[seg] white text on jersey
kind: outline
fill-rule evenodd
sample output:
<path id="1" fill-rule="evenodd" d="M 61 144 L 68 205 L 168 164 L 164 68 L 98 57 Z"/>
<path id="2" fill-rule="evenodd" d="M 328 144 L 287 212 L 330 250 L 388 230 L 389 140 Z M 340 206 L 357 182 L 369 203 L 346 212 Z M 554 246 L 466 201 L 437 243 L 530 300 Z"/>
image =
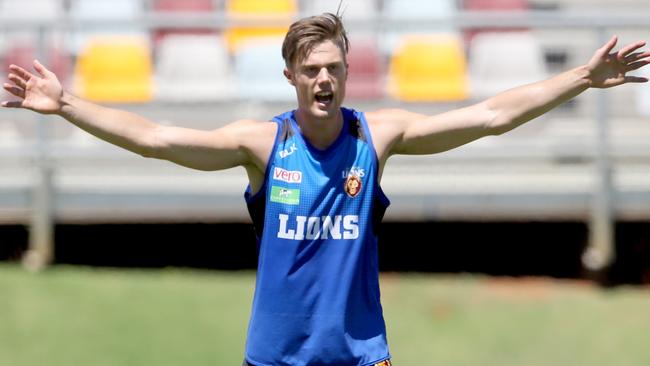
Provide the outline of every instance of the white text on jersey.
<path id="1" fill-rule="evenodd" d="M 354 166 L 349 168 L 342 171 L 342 178 L 346 178 L 351 175 L 353 175 L 361 178 L 365 176 L 365 169 L 358 167 Z"/>
<path id="2" fill-rule="evenodd" d="M 292 154 L 296 151 L 297 151 L 297 148 L 294 142 L 288 149 L 281 150 L 279 153 L 280 157 L 281 158 L 283 159 L 288 156 Z"/>
<path id="3" fill-rule="evenodd" d="M 289 215 L 283 214 L 279 214 L 279 227 L 277 237 L 283 239 L 298 240 L 309 239 L 307 240 L 320 239 L 327 239 L 331 237 L 333 239 L 357 239 L 359 236 L 359 219 L 358 215 L 336 215 L 333 220 L 330 216 L 315 217 L 297 216 L 289 223 Z"/>

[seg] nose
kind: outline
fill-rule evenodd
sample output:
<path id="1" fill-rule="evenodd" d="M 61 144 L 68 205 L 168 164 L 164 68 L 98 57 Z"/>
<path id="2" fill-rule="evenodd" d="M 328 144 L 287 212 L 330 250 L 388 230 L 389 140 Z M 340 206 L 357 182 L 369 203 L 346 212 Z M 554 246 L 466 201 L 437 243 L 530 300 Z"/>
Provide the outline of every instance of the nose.
<path id="1" fill-rule="evenodd" d="M 316 79 L 318 83 L 327 82 L 331 81 L 330 80 L 330 75 L 328 71 L 327 67 L 322 67 L 319 72 Z"/>

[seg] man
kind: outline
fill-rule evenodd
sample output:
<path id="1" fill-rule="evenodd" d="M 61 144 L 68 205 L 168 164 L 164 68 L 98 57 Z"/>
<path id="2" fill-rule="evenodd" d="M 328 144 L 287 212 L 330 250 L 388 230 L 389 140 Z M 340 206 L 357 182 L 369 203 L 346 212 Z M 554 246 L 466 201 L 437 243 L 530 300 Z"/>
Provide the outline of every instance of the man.
<path id="1" fill-rule="evenodd" d="M 146 157 L 165 159 L 194 169 L 215 170 L 244 166 L 250 182 L 245 197 L 258 236 L 259 262 L 254 300 L 248 334 L 245 365 L 389 365 L 390 358 L 379 295 L 376 241 L 376 230 L 389 203 L 379 184 L 385 162 L 393 154 L 431 154 L 455 148 L 484 136 L 502 134 L 548 111 L 589 88 L 605 88 L 648 79 L 625 75 L 649 63 L 650 52 L 636 51 L 646 44 L 638 41 L 612 53 L 617 41 L 615 36 L 595 53 L 588 63 L 547 80 L 506 91 L 480 103 L 434 116 L 426 116 L 402 110 L 382 110 L 364 113 L 341 107 L 345 94 L 348 41 L 340 19 L 331 13 L 299 20 L 291 26 L 283 44 L 282 53 L 286 63 L 284 74 L 296 91 L 298 108 L 275 117 L 271 122 L 240 120 L 210 132 L 159 125 L 132 113 L 103 107 L 80 99 L 63 90 L 55 75 L 38 62 L 34 62 L 35 75 L 13 64 L 9 78 L 13 83 L 3 86 L 20 100 L 3 102 L 4 107 L 25 108 L 41 113 L 58 115 L 100 138 Z"/>

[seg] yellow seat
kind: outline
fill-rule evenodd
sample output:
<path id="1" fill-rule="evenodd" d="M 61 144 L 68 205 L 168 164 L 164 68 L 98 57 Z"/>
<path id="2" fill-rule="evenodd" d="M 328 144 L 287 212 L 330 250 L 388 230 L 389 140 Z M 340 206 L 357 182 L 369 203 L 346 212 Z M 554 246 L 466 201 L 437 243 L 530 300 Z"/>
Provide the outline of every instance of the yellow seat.
<path id="1" fill-rule="evenodd" d="M 456 36 L 442 34 L 433 36 L 406 36 L 401 44 L 391 58 L 388 90 L 392 97 L 403 101 L 414 102 L 457 101 L 467 99 L 469 94 L 467 75 L 467 62 L 460 39 Z"/>
<path id="2" fill-rule="evenodd" d="M 286 25 L 271 26 L 267 27 L 242 26 L 240 27 L 236 26 L 226 30 L 225 35 L 230 53 L 235 53 L 240 45 L 252 38 L 267 37 L 284 37 L 293 18 L 297 13 L 297 7 L 296 0 L 229 0 L 226 6 L 226 13 L 229 18 L 234 20 L 253 21 L 257 18 L 259 21 L 264 21 L 263 17 L 286 18 Z"/>
<path id="3" fill-rule="evenodd" d="M 79 56 L 75 66 L 75 80 L 74 89 L 77 94 L 92 101 L 118 103 L 133 103 L 151 101 L 153 93 L 152 64 L 149 46 L 146 41 L 139 38 L 129 38 L 112 37 L 92 39 Z"/>

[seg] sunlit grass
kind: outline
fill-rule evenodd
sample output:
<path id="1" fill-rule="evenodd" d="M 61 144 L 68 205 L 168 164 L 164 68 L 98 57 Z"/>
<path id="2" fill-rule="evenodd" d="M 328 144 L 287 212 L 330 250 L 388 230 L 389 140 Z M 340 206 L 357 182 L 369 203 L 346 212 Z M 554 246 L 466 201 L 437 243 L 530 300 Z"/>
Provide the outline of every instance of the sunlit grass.
<path id="1" fill-rule="evenodd" d="M 224 272 L 175 269 L 153 270 L 134 270 L 55 266 L 40 274 L 32 274 L 15 265 L 0 264 L 0 365 L 24 366 L 103 365 L 153 365 L 241 365 L 254 282 L 254 272 Z M 512 280 L 467 275 L 453 276 L 406 274 L 382 274 L 382 297 L 393 358 L 397 366 L 420 365 L 650 365 L 650 352 L 645 334 L 650 327 L 650 292 L 641 288 L 623 288 L 603 290 L 584 283 L 551 281 L 542 279 Z"/>

